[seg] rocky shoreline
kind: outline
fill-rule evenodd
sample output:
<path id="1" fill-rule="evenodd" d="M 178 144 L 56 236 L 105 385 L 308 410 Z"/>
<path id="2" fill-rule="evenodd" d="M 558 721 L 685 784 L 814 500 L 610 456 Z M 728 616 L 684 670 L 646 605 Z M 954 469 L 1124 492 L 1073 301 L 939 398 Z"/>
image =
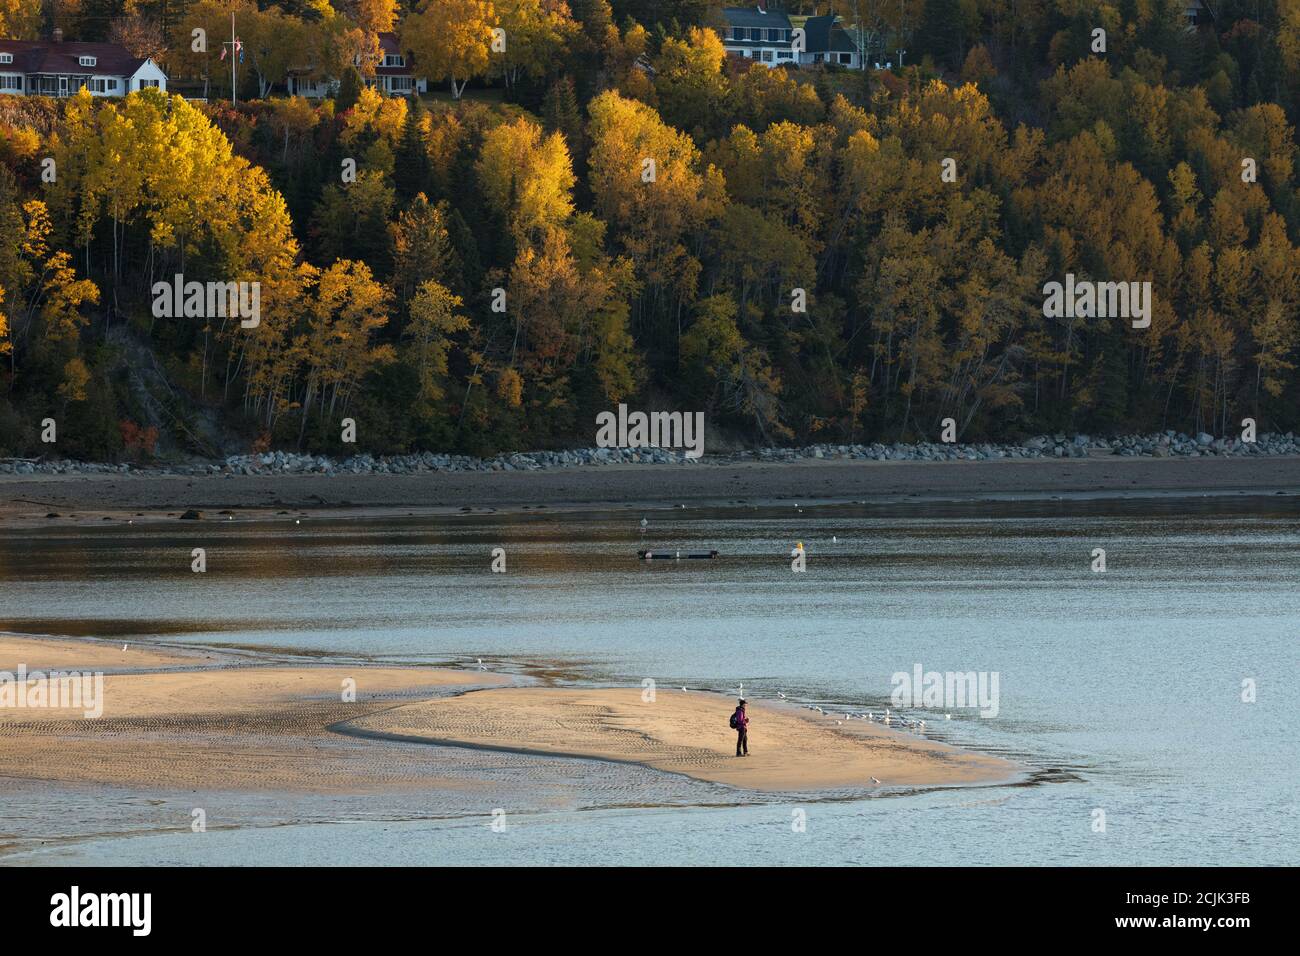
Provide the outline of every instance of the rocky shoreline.
<path id="1" fill-rule="evenodd" d="M 344 459 L 279 451 L 226 457 L 224 461 L 148 465 L 97 463 L 62 459 L 0 460 L 0 475 L 70 475 L 119 474 L 213 476 L 307 474 L 321 475 L 418 474 L 433 472 L 533 471 L 624 464 L 728 465 L 743 462 L 779 463 L 806 460 L 946 461 L 980 461 L 1122 457 L 1177 458 L 1276 456 L 1300 454 L 1300 438 L 1293 433 L 1260 435 L 1255 442 L 1218 438 L 1202 432 L 1194 436 L 1170 430 L 1161 433 L 1102 438 L 1085 435 L 1040 435 L 1018 444 L 877 443 L 865 444 L 815 444 L 797 448 L 766 448 L 718 453 L 692 460 L 679 452 L 658 448 L 596 448 L 504 454 L 486 459 L 428 452 L 391 456 L 356 455 Z"/>

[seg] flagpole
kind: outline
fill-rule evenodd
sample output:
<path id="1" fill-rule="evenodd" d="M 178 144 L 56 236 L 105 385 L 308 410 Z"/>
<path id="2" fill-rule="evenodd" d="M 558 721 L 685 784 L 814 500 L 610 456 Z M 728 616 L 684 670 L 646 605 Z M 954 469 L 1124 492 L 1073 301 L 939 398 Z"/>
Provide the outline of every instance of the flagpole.
<path id="1" fill-rule="evenodd" d="M 232 86 L 232 106 L 237 105 L 236 86 L 236 69 L 235 65 L 236 53 L 235 14 L 232 9 L 231 19 L 232 23 L 231 58 Z"/>

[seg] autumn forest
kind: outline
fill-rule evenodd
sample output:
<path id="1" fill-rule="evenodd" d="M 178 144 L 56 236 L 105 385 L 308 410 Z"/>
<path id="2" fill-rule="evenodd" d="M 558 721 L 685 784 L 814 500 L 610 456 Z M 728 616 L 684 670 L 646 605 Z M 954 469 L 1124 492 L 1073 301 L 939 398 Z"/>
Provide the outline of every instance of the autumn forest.
<path id="1" fill-rule="evenodd" d="M 1294 168 L 1300 101 L 1300 0 L 1215 0 L 1191 23 L 1184 0 L 788 0 L 790 15 L 837 12 L 866 35 L 882 68 L 768 66 L 725 54 L 719 5 L 702 0 L 302 0 L 257 5 L 246 0 L 82 0 L 58 5 L 54 17 L 68 39 L 117 41 L 164 67 L 170 88 L 111 98 L 0 95 L 0 456 L 42 454 L 41 420 L 60 422 L 59 455 L 101 460 L 283 448 L 324 452 L 493 451 L 592 445 L 596 413 L 614 406 L 705 411 L 710 431 L 746 445 L 936 439 L 946 417 L 966 442 L 1062 431 L 1103 434 L 1164 429 L 1232 434 L 1249 415 L 1263 432 L 1300 428 L 1300 188 Z M 261 319 L 156 317 L 151 289 L 180 273 L 186 280 L 260 282 Z M 1152 283 L 1149 327 L 1110 317 L 1045 316 L 1044 284 L 1077 279 Z M 386 97 L 370 87 L 378 33 L 392 31 L 429 83 L 423 96 Z M 53 21 L 40 0 L 0 0 L 0 37 L 43 37 Z M 329 99 L 287 95 L 291 76 L 340 77 Z M 220 57 L 233 9 L 244 46 L 232 105 L 230 63 Z M 342 418 L 356 421 L 356 446 L 341 444 Z M 196 27 L 218 39 L 201 52 L 192 47 Z"/>

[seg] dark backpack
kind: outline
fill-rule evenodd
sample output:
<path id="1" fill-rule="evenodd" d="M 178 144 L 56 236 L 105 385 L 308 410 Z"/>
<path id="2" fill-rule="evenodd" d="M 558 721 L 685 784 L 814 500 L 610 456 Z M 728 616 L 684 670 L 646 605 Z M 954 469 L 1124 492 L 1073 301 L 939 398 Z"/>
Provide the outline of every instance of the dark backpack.
<path id="1" fill-rule="evenodd" d="M 732 713 L 730 717 L 729 725 L 731 729 L 737 729 L 738 725 L 737 717 L 738 711 Z"/>

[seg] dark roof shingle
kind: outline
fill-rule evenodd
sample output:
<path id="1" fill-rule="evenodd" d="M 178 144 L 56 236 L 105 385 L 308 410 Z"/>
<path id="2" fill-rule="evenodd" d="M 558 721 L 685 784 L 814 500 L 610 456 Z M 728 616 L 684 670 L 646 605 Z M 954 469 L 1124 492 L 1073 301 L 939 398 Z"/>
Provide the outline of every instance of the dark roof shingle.
<path id="1" fill-rule="evenodd" d="M 14 63 L 4 65 L 13 72 L 67 74 L 87 74 L 132 76 L 146 60 L 134 57 L 121 45 L 110 43 L 0 40 L 0 52 L 13 54 Z M 96 65 L 92 67 L 80 65 L 79 60 L 83 55 L 96 57 Z"/>

